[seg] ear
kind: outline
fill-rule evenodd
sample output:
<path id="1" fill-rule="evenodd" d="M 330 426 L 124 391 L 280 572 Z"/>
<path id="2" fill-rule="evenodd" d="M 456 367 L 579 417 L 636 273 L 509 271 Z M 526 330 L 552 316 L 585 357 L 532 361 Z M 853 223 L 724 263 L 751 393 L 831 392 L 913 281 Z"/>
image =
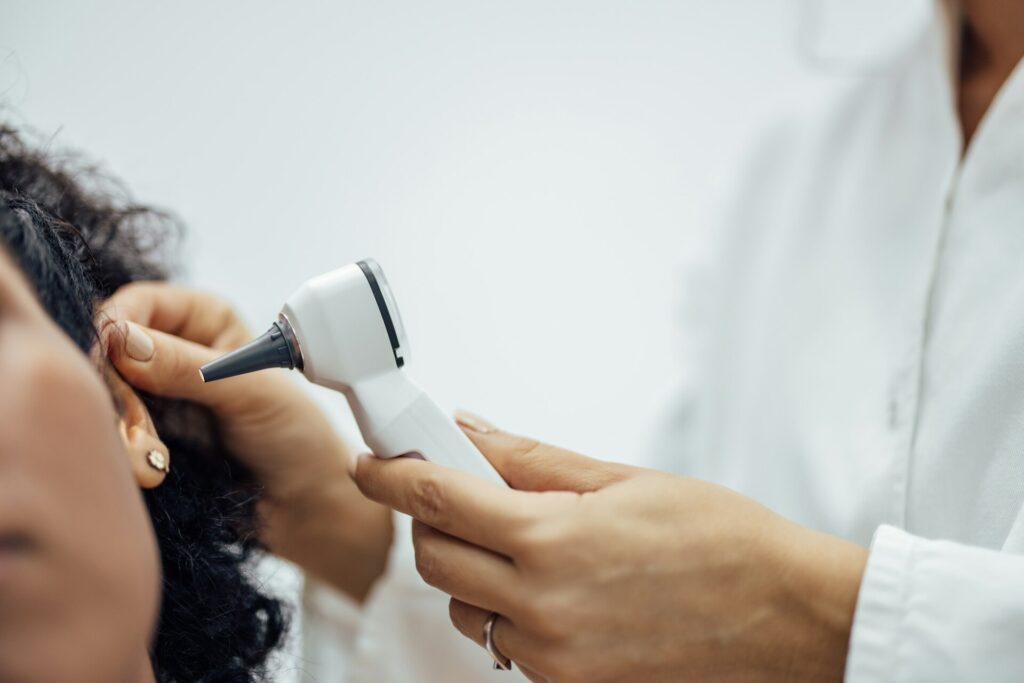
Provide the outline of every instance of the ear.
<path id="1" fill-rule="evenodd" d="M 139 395 L 115 372 L 111 372 L 108 381 L 120 413 L 118 426 L 136 481 L 141 488 L 148 489 L 157 487 L 163 482 L 169 470 L 170 464 L 169 449 L 160 439 L 150 415 Z"/>

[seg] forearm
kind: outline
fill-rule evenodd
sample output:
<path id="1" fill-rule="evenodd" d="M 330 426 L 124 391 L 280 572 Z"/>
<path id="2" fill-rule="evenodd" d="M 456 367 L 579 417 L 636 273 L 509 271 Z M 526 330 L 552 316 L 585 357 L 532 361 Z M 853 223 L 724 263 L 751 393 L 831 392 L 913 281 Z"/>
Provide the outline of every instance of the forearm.
<path id="1" fill-rule="evenodd" d="M 295 563 L 305 571 L 361 602 L 385 569 L 393 535 L 391 510 L 369 500 L 359 492 L 344 466 L 345 458 L 339 456 L 337 469 L 322 473 L 317 486 L 285 501 L 270 499 L 261 501 L 264 522 L 263 539 L 272 552 Z"/>

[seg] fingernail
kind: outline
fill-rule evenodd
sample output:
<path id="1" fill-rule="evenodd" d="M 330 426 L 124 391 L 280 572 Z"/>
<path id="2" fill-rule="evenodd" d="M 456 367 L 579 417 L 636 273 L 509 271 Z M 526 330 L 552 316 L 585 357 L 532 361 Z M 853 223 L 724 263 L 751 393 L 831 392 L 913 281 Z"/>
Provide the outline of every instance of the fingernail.
<path id="1" fill-rule="evenodd" d="M 483 418 L 467 411 L 461 410 L 456 410 L 454 414 L 455 421 L 463 428 L 467 430 L 485 434 L 498 430 L 495 426 Z"/>
<path id="2" fill-rule="evenodd" d="M 152 338 L 144 332 L 142 328 L 133 322 L 127 321 L 124 324 L 125 336 L 125 349 L 129 357 L 138 361 L 148 361 L 153 357 L 155 348 Z"/>

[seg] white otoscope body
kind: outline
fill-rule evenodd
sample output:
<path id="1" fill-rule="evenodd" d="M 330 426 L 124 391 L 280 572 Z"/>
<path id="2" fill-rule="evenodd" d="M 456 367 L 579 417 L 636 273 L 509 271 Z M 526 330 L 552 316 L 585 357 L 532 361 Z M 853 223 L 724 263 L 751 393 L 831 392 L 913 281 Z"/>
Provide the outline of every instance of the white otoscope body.
<path id="1" fill-rule="evenodd" d="M 408 348 L 404 328 L 393 296 L 381 269 L 373 260 L 363 260 L 309 280 L 287 299 L 277 322 L 262 337 L 200 368 L 205 382 L 272 367 L 298 368 L 309 381 L 344 393 L 365 441 L 376 456 L 385 458 L 414 453 L 428 460 L 499 483 L 505 482 L 450 417 L 403 370 Z"/>

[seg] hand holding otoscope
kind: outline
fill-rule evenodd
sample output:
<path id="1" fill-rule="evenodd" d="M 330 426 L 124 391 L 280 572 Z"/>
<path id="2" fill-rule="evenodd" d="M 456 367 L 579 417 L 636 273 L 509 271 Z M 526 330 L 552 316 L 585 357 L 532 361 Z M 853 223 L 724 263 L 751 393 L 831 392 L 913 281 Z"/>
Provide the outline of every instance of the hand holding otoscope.
<path id="1" fill-rule="evenodd" d="M 408 348 L 405 332 L 397 306 L 382 270 L 374 260 L 362 260 L 305 282 L 286 302 L 276 323 L 263 335 L 244 346 L 202 366 L 200 371 L 205 383 L 278 366 L 300 370 L 311 382 L 343 392 L 348 401 L 364 439 L 375 455 L 384 458 L 416 453 L 428 460 L 504 484 L 500 476 L 451 419 L 403 370 Z"/>
<path id="2" fill-rule="evenodd" d="M 285 373 L 252 373 L 230 381 L 205 383 L 196 369 L 249 341 L 254 335 L 229 303 L 215 295 L 164 282 L 139 282 L 122 287 L 106 302 L 100 315 L 112 365 L 129 385 L 153 395 L 186 400 L 204 407 L 214 421 L 219 439 L 235 461 L 222 464 L 258 487 L 262 542 L 274 552 L 357 600 L 363 599 L 385 569 L 393 535 L 391 510 L 366 499 L 351 479 L 348 468 L 355 452 L 342 438 L 320 405 Z M 178 468 L 174 450 L 170 454 L 171 477 Z"/>

